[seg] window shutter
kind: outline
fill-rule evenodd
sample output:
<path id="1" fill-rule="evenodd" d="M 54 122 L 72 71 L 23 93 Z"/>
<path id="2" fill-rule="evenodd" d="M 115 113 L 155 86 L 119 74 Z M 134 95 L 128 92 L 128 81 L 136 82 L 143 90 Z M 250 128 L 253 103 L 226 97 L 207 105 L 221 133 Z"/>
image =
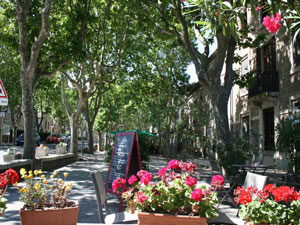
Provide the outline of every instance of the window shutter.
<path id="1" fill-rule="evenodd" d="M 276 41 L 275 36 L 273 36 L 271 41 L 272 51 L 271 49 L 272 53 L 271 52 L 272 56 L 272 66 L 271 64 L 272 68 L 272 71 L 276 71 Z"/>
<path id="2" fill-rule="evenodd" d="M 259 75 L 261 72 L 261 48 L 257 48 L 256 51 L 256 68 Z"/>
<path id="3" fill-rule="evenodd" d="M 298 34 L 295 38 L 293 45 L 293 52 L 294 62 L 294 66 L 295 68 L 299 66 L 300 66 L 300 32 L 298 32 Z"/>

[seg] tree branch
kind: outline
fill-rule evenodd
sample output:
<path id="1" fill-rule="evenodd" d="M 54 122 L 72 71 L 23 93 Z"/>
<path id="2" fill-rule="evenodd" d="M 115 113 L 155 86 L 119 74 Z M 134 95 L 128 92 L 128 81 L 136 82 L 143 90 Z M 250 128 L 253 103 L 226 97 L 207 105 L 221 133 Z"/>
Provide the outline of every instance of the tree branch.
<path id="1" fill-rule="evenodd" d="M 53 0 L 45 0 L 44 7 L 41 17 L 42 17 L 42 22 L 40 31 L 38 36 L 31 48 L 31 53 L 29 63 L 29 75 L 34 76 L 32 77 L 34 81 L 35 79 L 34 75 L 35 76 L 37 76 L 37 72 L 36 74 L 35 71 L 38 62 L 37 62 L 40 50 L 46 38 L 48 37 L 50 28 L 49 18 L 52 4 L 53 2 Z"/>
<path id="2" fill-rule="evenodd" d="M 22 68 L 26 68 L 29 61 L 29 53 L 27 48 L 28 46 L 27 26 L 26 21 L 27 16 L 29 12 L 29 8 L 31 7 L 32 1 L 33 0 L 21 1 L 23 0 L 18 0 L 17 2 L 16 13 L 16 17 L 18 22 L 19 32 L 19 49 L 20 57 Z"/>

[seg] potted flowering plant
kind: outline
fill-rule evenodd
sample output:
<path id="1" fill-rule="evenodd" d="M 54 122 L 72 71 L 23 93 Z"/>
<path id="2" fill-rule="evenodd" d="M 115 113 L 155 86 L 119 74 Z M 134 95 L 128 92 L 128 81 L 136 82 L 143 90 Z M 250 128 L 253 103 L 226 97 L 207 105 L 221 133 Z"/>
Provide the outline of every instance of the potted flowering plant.
<path id="1" fill-rule="evenodd" d="M 19 177 L 16 171 L 10 168 L 11 169 L 6 170 L 4 173 L 0 174 L 0 217 L 4 213 L 7 207 L 6 208 L 6 203 L 7 199 L 4 197 L 3 197 L 6 190 L 9 184 L 10 183 L 16 186 L 19 179 Z"/>
<path id="2" fill-rule="evenodd" d="M 269 184 L 265 186 L 264 191 L 258 191 L 257 188 L 249 187 L 247 190 L 243 187 L 238 187 L 234 193 L 236 197 L 235 200 L 236 204 L 240 204 L 239 217 L 250 224 L 274 224 L 278 225 L 285 224 L 291 224 L 300 225 L 300 192 L 295 191 L 294 189 L 287 186 L 283 186 L 277 187 L 273 184 Z"/>
<path id="3" fill-rule="evenodd" d="M 60 143 L 56 145 L 56 154 L 65 154 L 67 150 L 67 144 L 63 142 L 60 142 Z"/>
<path id="4" fill-rule="evenodd" d="M 41 157 L 48 156 L 49 154 L 49 148 L 45 145 L 41 144 L 40 146 L 36 147 L 35 152 L 35 157 Z"/>
<path id="5" fill-rule="evenodd" d="M 15 159 L 15 155 L 14 151 L 9 148 L 7 150 L 7 154 L 3 155 L 3 160 L 4 162 L 8 162 L 14 160 Z"/>
<path id="6" fill-rule="evenodd" d="M 75 202 L 67 200 L 71 192 L 72 182 L 66 183 L 65 180 L 69 173 L 63 173 L 63 179 L 59 177 L 57 170 L 53 172 L 48 181 L 41 170 L 29 171 L 27 172 L 23 167 L 20 171 L 21 176 L 25 181 L 25 186 L 19 188 L 20 196 L 20 201 L 24 202 L 24 206 L 20 210 L 21 221 L 22 225 L 36 225 L 40 224 L 47 225 L 75 225 L 77 222 L 79 207 Z"/>
<path id="7" fill-rule="evenodd" d="M 127 210 L 133 213 L 138 209 L 139 224 L 147 224 L 155 219 L 156 224 L 167 224 L 181 220 L 188 224 L 206 224 L 207 218 L 216 217 L 218 216 L 218 211 L 216 205 L 218 202 L 217 195 L 215 191 L 218 186 L 225 182 L 216 177 L 211 186 L 199 183 L 196 179 L 200 177 L 196 172 L 196 165 L 191 162 L 186 163 L 176 160 L 171 160 L 168 165 L 168 170 L 165 166 L 159 170 L 157 174 L 152 174 L 144 170 L 138 171 L 137 176 L 133 175 L 127 181 L 131 187 L 125 192 L 121 194 L 127 203 Z M 120 191 L 126 183 L 125 179 L 119 177 L 113 181 L 112 186 L 114 192 L 120 193 Z"/>

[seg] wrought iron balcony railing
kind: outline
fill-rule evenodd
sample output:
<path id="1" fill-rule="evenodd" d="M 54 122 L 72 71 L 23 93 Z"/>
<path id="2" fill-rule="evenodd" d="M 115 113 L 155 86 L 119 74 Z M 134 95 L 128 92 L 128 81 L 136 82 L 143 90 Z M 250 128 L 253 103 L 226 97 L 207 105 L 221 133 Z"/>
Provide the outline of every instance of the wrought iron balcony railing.
<path id="1" fill-rule="evenodd" d="M 257 95 L 261 94 L 265 92 L 279 92 L 279 75 L 277 71 L 267 71 L 269 72 L 264 72 L 258 75 L 255 80 L 252 86 L 249 90 L 248 97 L 253 97 Z"/>

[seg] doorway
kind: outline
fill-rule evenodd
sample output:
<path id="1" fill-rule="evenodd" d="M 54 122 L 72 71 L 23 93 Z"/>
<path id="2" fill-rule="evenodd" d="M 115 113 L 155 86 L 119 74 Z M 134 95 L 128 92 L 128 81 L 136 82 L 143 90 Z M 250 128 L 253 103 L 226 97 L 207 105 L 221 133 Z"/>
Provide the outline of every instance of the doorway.
<path id="1" fill-rule="evenodd" d="M 274 108 L 263 109 L 263 115 L 264 133 L 264 150 L 267 151 L 274 151 Z"/>

